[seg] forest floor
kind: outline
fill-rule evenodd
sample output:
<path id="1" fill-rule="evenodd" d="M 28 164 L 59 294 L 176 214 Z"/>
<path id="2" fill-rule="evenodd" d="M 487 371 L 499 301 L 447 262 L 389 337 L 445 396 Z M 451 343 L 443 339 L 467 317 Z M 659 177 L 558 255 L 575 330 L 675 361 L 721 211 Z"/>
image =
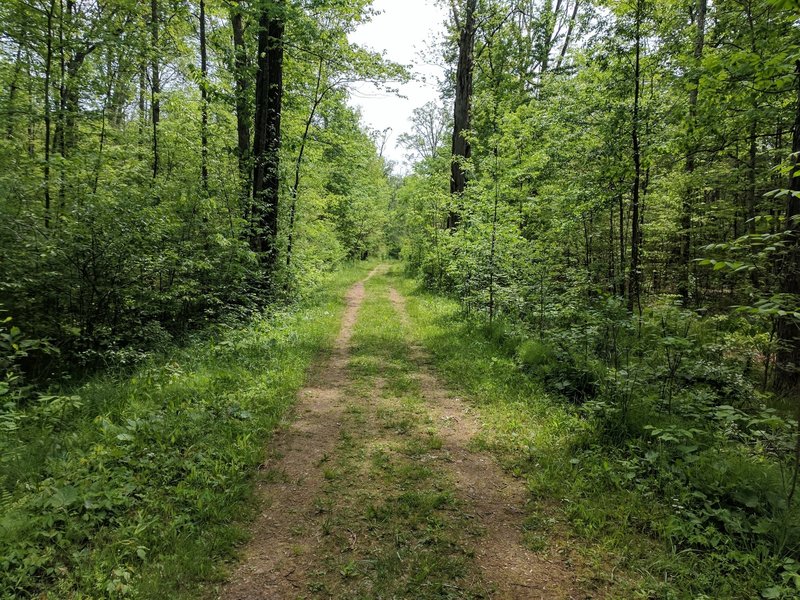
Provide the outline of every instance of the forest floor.
<path id="1" fill-rule="evenodd" d="M 453 394 L 435 372 L 431 359 L 418 338 L 392 268 L 382 265 L 348 291 L 340 332 L 330 354 L 315 364 L 293 410 L 274 437 L 257 482 L 260 509 L 241 559 L 219 596 L 226 600 L 269 598 L 600 598 L 609 595 L 606 584 L 590 576 L 592 571 L 567 534 L 551 526 L 543 536 L 536 524 L 548 521 L 546 502 L 532 503 L 524 481 L 509 474 L 480 443 L 483 422 L 479 408 Z"/>

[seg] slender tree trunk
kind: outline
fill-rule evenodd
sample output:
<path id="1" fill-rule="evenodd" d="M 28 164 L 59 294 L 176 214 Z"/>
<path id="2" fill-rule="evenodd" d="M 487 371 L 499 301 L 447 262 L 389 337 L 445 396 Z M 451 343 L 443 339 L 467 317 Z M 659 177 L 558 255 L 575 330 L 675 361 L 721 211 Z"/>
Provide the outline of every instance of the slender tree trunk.
<path id="1" fill-rule="evenodd" d="M 560 69 L 568 51 L 571 42 L 580 2 L 579 0 L 575 0 L 572 13 L 570 19 L 567 32 L 563 46 L 562 46 L 556 66 L 556 70 Z"/>
<path id="2" fill-rule="evenodd" d="M 641 235 L 640 222 L 640 195 L 642 176 L 640 139 L 639 134 L 641 73 L 641 38 L 642 0 L 637 0 L 635 31 L 634 94 L 632 133 L 632 144 L 634 168 L 634 182 L 632 187 L 631 222 L 632 220 L 630 276 L 628 307 L 630 311 L 639 304 L 640 298 L 641 275 L 640 270 L 640 239 Z"/>
<path id="3" fill-rule="evenodd" d="M 283 85 L 283 67 L 284 3 L 280 2 L 264 8 L 259 21 L 258 52 L 258 71 L 256 87 L 255 130 L 253 149 L 254 157 L 253 198 L 254 231 L 251 240 L 252 249 L 258 254 L 267 276 L 274 268 L 276 259 L 276 244 L 278 228 L 280 173 L 279 153 L 281 142 L 280 134 Z"/>
<path id="4" fill-rule="evenodd" d="M 617 295 L 616 269 L 615 258 L 615 246 L 614 223 L 614 207 L 612 203 L 609 208 L 609 233 L 608 278 L 611 294 Z"/>
<path id="5" fill-rule="evenodd" d="M 199 5 L 200 13 L 199 17 L 200 33 L 201 81 L 200 87 L 201 95 L 201 183 L 204 193 L 208 195 L 208 84 L 207 80 L 208 74 L 206 32 L 205 0 L 200 0 Z"/>
<path id="6" fill-rule="evenodd" d="M 159 171 L 159 155 L 158 132 L 160 117 L 160 75 L 159 52 L 159 0 L 151 0 L 151 38 L 152 46 L 151 50 L 152 54 L 151 69 L 151 107 L 152 129 L 152 140 L 153 160 L 152 165 L 153 179 L 157 178 Z"/>
<path id="7" fill-rule="evenodd" d="M 556 24 L 563 0 L 556 0 L 556 6 L 552 10 L 552 0 L 545 1 L 545 13 L 547 20 L 545 27 L 544 38 L 544 42 L 540 58 L 540 84 L 542 76 L 549 71 L 550 63 L 550 57 L 555 41 L 554 37 Z"/>
<path id="8" fill-rule="evenodd" d="M 707 0 L 697 0 L 695 15 L 695 35 L 693 55 L 694 62 L 689 81 L 689 112 L 687 124 L 687 153 L 685 169 L 688 180 L 688 185 L 684 194 L 681 214 L 680 259 L 680 268 L 678 288 L 678 292 L 682 297 L 684 306 L 688 305 L 690 300 L 690 282 L 692 274 L 691 250 L 692 242 L 692 221 L 694 209 L 694 198 L 696 191 L 693 180 L 696 164 L 695 156 L 697 145 L 694 139 L 697 117 L 697 110 L 699 94 L 700 69 L 705 43 L 705 31 L 707 8 Z"/>
<path id="9" fill-rule="evenodd" d="M 756 200 L 757 164 L 757 123 L 754 118 L 750 125 L 748 137 L 748 143 L 749 149 L 748 153 L 747 176 L 748 183 L 745 201 L 745 226 L 747 233 L 751 235 L 755 233 Z"/>
<path id="10" fill-rule="evenodd" d="M 55 149 L 59 151 L 63 160 L 65 154 L 64 147 L 64 123 L 66 112 L 66 66 L 64 44 L 64 15 L 63 0 L 59 0 L 59 20 L 58 25 L 59 47 L 59 74 L 58 97 L 58 108 L 54 140 Z"/>
<path id="11" fill-rule="evenodd" d="M 105 147 L 107 120 L 107 113 L 112 103 L 112 94 L 116 77 L 112 58 L 109 56 L 107 67 L 107 72 L 108 82 L 101 115 L 101 127 L 98 153 L 92 190 L 93 194 L 97 193 L 103 162 L 103 156 Z"/>
<path id="12" fill-rule="evenodd" d="M 6 126 L 6 136 L 10 141 L 14 136 L 14 126 L 16 119 L 15 101 L 19 83 L 19 78 L 22 68 L 22 56 L 23 46 L 25 42 L 25 29 L 23 28 L 16 54 L 12 79 L 9 87 L 9 91 L 7 103 Z"/>
<path id="13" fill-rule="evenodd" d="M 27 146 L 29 158 L 33 159 L 35 156 L 35 125 L 34 121 L 35 117 L 34 102 L 35 95 L 34 86 L 34 78 L 32 74 L 32 59 L 30 53 L 30 49 L 26 49 L 26 66 L 28 86 L 28 104 L 27 127 L 27 135 L 28 141 Z"/>
<path id="14" fill-rule="evenodd" d="M 59 166 L 58 205 L 59 213 L 63 211 L 65 206 L 66 186 L 66 158 L 67 154 L 66 139 L 67 117 L 67 76 L 64 33 L 65 23 L 65 13 L 63 0 L 59 4 L 59 74 L 60 78 L 59 89 L 59 107 L 54 144 L 56 145 L 60 157 Z M 67 14 L 68 18 L 71 8 L 71 2 L 67 1 Z"/>
<path id="15" fill-rule="evenodd" d="M 489 274 L 490 278 L 489 287 L 489 318 L 491 324 L 494 320 L 496 312 L 495 289 L 495 281 L 496 277 L 495 273 L 496 261 L 497 232 L 498 216 L 498 208 L 500 196 L 499 169 L 499 149 L 495 143 L 494 152 L 495 161 L 494 176 L 494 184 L 495 190 L 493 207 L 492 228 L 491 232 L 490 255 Z M 495 132 L 497 125 L 495 121 Z"/>
<path id="16" fill-rule="evenodd" d="M 144 140 L 144 134 L 147 121 L 146 106 L 146 81 L 147 77 L 146 72 L 147 71 L 146 64 L 143 60 L 139 67 L 139 86 L 138 101 L 139 123 L 139 135 L 141 140 Z"/>
<path id="17" fill-rule="evenodd" d="M 291 191 L 291 196 L 290 219 L 288 227 L 288 238 L 286 262 L 287 269 L 291 266 L 294 236 L 294 228 L 296 216 L 296 207 L 299 190 L 302 162 L 307 141 L 312 123 L 317 110 L 323 98 L 320 94 L 324 63 L 323 59 L 320 57 L 312 107 L 306 120 L 298 154 L 295 164 L 294 182 Z"/>
<path id="18" fill-rule="evenodd" d="M 466 0 L 464 18 L 461 24 L 455 9 L 453 14 L 460 29 L 459 45 L 459 55 L 456 76 L 456 84 L 454 108 L 454 126 L 452 138 L 451 192 L 456 202 L 466 189 L 467 175 L 465 162 L 471 158 L 471 146 L 467 138 L 471 119 L 471 105 L 473 89 L 474 45 L 476 31 L 475 14 L 477 7 L 477 0 Z M 454 230 L 462 218 L 457 209 L 451 209 L 447 221 L 447 227 Z"/>
<path id="19" fill-rule="evenodd" d="M 45 130 L 44 151 L 45 155 L 44 160 L 43 184 L 44 192 L 44 222 L 45 228 L 50 228 L 51 224 L 51 203 L 50 188 L 51 152 L 50 148 L 51 138 L 51 126 L 52 116 L 50 94 L 53 49 L 52 44 L 53 15 L 54 15 L 56 0 L 52 0 L 47 15 L 47 31 L 45 65 L 44 92 L 44 114 Z"/>
<path id="20" fill-rule="evenodd" d="M 800 128 L 800 59 L 795 64 L 795 82 L 797 94 L 792 142 L 792 170 L 789 183 L 789 189 L 792 193 L 787 196 L 786 221 L 785 228 L 791 232 L 779 270 L 781 274 L 781 292 L 788 295 L 795 307 L 800 297 L 800 193 Z M 777 319 L 777 332 L 779 343 L 776 365 L 776 388 L 782 392 L 796 392 L 800 386 L 800 321 L 790 316 L 784 316 Z"/>
<path id="21" fill-rule="evenodd" d="M 251 178 L 252 172 L 250 161 L 250 133 L 251 112 L 248 94 L 249 89 L 248 60 L 246 47 L 244 22 L 240 7 L 238 6 L 231 10 L 231 21 L 233 33 L 234 49 L 234 62 L 235 96 L 238 141 L 237 148 L 237 156 L 242 184 L 242 205 L 244 209 L 245 217 L 249 222 L 251 207 L 249 200 L 251 190 L 253 186 Z"/>
<path id="22" fill-rule="evenodd" d="M 626 255 L 627 251 L 626 244 L 626 232 L 627 224 L 624 205 L 624 198 L 622 193 L 619 193 L 618 198 L 619 232 L 619 246 L 620 258 L 618 276 L 619 294 L 624 297 L 628 295 L 627 285 L 628 281 L 626 275 Z"/>

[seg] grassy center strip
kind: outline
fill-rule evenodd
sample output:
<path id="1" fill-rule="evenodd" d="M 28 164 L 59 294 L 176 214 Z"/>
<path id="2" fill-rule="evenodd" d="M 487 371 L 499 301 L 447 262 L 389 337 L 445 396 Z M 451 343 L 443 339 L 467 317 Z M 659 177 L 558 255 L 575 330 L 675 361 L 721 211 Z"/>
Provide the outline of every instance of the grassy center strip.
<path id="1" fill-rule="evenodd" d="M 377 277 L 367 283 L 368 294 L 353 336 L 349 398 L 340 444 L 325 470 L 326 488 L 318 503 L 323 553 L 309 591 L 320 597 L 373 598 L 486 598 L 486 586 L 480 581 L 469 549 L 478 533 L 463 513 L 445 466 L 449 459 L 425 406 L 414 373 L 415 367 L 397 317 L 388 299 L 385 277 Z"/>

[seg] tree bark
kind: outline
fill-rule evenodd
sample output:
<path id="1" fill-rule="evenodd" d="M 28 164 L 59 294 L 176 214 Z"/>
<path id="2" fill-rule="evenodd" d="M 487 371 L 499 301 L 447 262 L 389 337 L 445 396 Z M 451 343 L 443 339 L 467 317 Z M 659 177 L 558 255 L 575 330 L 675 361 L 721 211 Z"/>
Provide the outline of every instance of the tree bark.
<path id="1" fill-rule="evenodd" d="M 146 109 L 146 69 L 147 71 L 146 64 L 143 60 L 139 68 L 139 84 L 138 101 L 139 123 L 139 132 L 140 138 L 143 142 L 147 120 Z"/>
<path id="2" fill-rule="evenodd" d="M 208 74 L 207 55 L 206 32 L 205 0 L 200 0 L 199 5 L 199 22 L 201 70 L 201 82 L 200 86 L 201 96 L 201 183 L 204 193 L 208 195 L 208 87 L 207 78 Z"/>
<path id="3" fill-rule="evenodd" d="M 580 2 L 579 0 L 575 0 L 564 43 L 561 49 L 556 66 L 556 70 L 560 69 L 568 51 L 571 42 Z"/>
<path id="4" fill-rule="evenodd" d="M 249 87 L 247 50 L 246 49 L 244 19 L 239 6 L 231 10 L 231 22 L 233 34 L 234 50 L 234 63 L 235 97 L 238 142 L 237 147 L 237 156 L 242 183 L 242 204 L 244 208 L 245 218 L 249 220 L 251 207 L 249 200 L 251 190 L 253 186 L 251 178 L 252 172 L 250 162 L 250 133 L 251 112 L 248 94 Z"/>
<path id="5" fill-rule="evenodd" d="M 283 2 L 277 2 L 263 9 L 259 20 L 258 53 L 258 72 L 256 84 L 255 129 L 253 148 L 254 158 L 253 189 L 253 210 L 254 230 L 251 239 L 251 248 L 258 254 L 266 275 L 275 268 L 277 246 L 280 174 L 281 115 L 283 88 L 283 39 L 285 27 L 283 11 L 285 6 Z"/>
<path id="6" fill-rule="evenodd" d="M 697 108 L 699 95 L 700 69 L 705 43 L 705 31 L 707 7 L 707 0 L 697 0 L 695 19 L 695 35 L 693 55 L 694 62 L 689 81 L 689 112 L 687 126 L 687 152 L 685 169 L 689 182 L 683 198 L 681 215 L 680 256 L 680 267 L 678 291 L 683 301 L 684 306 L 688 305 L 690 300 L 690 281 L 692 273 L 691 253 L 692 235 L 692 221 L 694 209 L 694 198 L 696 191 L 692 180 L 696 167 L 695 153 L 697 145 L 694 138 L 697 116 Z"/>
<path id="7" fill-rule="evenodd" d="M 800 293 L 800 59 L 795 63 L 795 82 L 797 94 L 792 142 L 792 170 L 790 175 L 785 227 L 789 234 L 786 248 L 779 270 L 781 274 L 781 292 L 787 295 L 792 305 L 796 308 Z M 777 318 L 777 332 L 779 343 L 776 365 L 776 389 L 784 393 L 796 392 L 800 386 L 800 322 L 791 316 L 785 316 Z"/>
<path id="8" fill-rule="evenodd" d="M 50 228 L 51 224 L 50 168 L 50 157 L 51 123 L 52 120 L 50 100 L 51 73 L 52 67 L 52 34 L 53 16 L 55 9 L 55 4 L 56 0 L 52 0 L 47 15 L 47 32 L 45 66 L 44 91 L 44 110 L 45 132 L 44 151 L 45 155 L 44 160 L 43 178 L 44 196 L 44 222 L 45 228 Z"/>
<path id="9" fill-rule="evenodd" d="M 632 144 L 634 168 L 634 181 L 632 189 L 631 219 L 632 223 L 631 238 L 631 264 L 630 262 L 628 309 L 633 312 L 634 306 L 638 306 L 640 301 L 641 275 L 640 270 L 640 244 L 641 240 L 640 215 L 640 195 L 642 176 L 640 139 L 639 134 L 641 72 L 641 38 L 642 0 L 637 0 L 636 10 L 635 37 L 634 86 L 634 96 L 632 128 Z"/>
<path id="10" fill-rule="evenodd" d="M 471 105 L 473 88 L 474 45 L 476 32 L 475 15 L 478 0 L 466 0 L 464 19 L 461 24 L 454 7 L 454 17 L 460 29 L 458 48 L 459 54 L 456 76 L 456 83 L 454 107 L 454 125 L 452 138 L 451 193 L 456 201 L 463 193 L 466 187 L 467 175 L 465 162 L 471 158 L 471 146 L 467 138 L 471 119 Z M 458 210 L 450 209 L 446 225 L 450 229 L 455 229 L 459 224 L 461 216 Z"/>
<path id="11" fill-rule="evenodd" d="M 159 155 L 158 132 L 160 117 L 160 75 L 159 52 L 159 5 L 158 0 L 151 0 L 151 38 L 152 46 L 151 50 L 152 54 L 151 69 L 151 107 L 152 129 L 152 138 L 153 160 L 152 165 L 153 179 L 157 178 L 159 171 Z"/>
<path id="12" fill-rule="evenodd" d="M 747 177 L 748 183 L 745 200 L 745 227 L 748 234 L 755 234 L 756 230 L 754 219 L 756 215 L 757 157 L 757 123 L 754 117 L 750 125 L 748 137 L 748 141 L 749 151 L 748 150 Z"/>

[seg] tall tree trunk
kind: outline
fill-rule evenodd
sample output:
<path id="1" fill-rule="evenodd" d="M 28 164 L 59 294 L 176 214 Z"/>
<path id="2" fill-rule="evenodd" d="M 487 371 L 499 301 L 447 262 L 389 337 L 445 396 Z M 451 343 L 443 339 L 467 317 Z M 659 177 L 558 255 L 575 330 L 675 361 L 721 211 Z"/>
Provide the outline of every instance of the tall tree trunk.
<path id="1" fill-rule="evenodd" d="M 748 183 L 745 200 L 745 227 L 748 234 L 754 234 L 756 230 L 754 219 L 756 215 L 757 155 L 757 120 L 754 118 L 750 125 L 748 136 L 748 143 L 749 149 L 748 153 L 747 174 L 747 179 Z"/>
<path id="2" fill-rule="evenodd" d="M 98 46 L 94 43 L 86 43 L 85 46 L 76 51 L 70 50 L 70 43 L 66 42 L 69 51 L 65 68 L 65 76 L 63 81 L 64 139 L 65 153 L 76 146 L 76 124 L 79 108 L 79 91 L 77 86 L 79 71 L 88 55 Z M 67 14 L 66 16 L 68 33 L 72 28 L 72 24 L 75 11 L 75 0 L 67 0 L 66 5 Z"/>
<path id="3" fill-rule="evenodd" d="M 65 206 L 66 186 L 66 135 L 67 95 L 65 45 L 64 33 L 65 23 L 64 4 L 62 0 L 59 4 L 59 75 L 60 79 L 59 88 L 59 108 L 54 143 L 60 156 L 59 167 L 58 204 L 59 212 L 62 212 Z M 71 9 L 71 2 L 68 1 L 67 17 Z"/>
<path id="4" fill-rule="evenodd" d="M 294 228 L 296 216 L 296 207 L 299 189 L 301 174 L 301 168 L 306 145 L 313 120 L 317 110 L 323 99 L 324 93 L 320 93 L 321 89 L 324 63 L 324 59 L 320 58 L 318 66 L 318 70 L 312 106 L 306 121 L 295 166 L 294 182 L 291 189 L 291 197 L 290 218 L 288 226 L 288 238 L 286 264 L 288 269 L 291 265 L 294 237 Z"/>
<path id="5" fill-rule="evenodd" d="M 251 241 L 252 248 L 259 256 L 266 275 L 274 269 L 276 258 L 278 222 L 280 175 L 280 164 L 279 155 L 281 140 L 280 134 L 283 87 L 283 68 L 284 2 L 280 1 L 266 7 L 262 11 L 259 21 L 258 52 L 258 72 L 256 86 L 255 129 L 253 148 L 254 158 L 253 191 L 253 207 L 254 229 Z"/>
<path id="6" fill-rule="evenodd" d="M 139 121 L 139 135 L 141 140 L 144 140 L 144 134 L 147 121 L 146 106 L 146 89 L 147 69 L 145 61 L 143 59 L 139 67 L 138 103 Z"/>
<path id="7" fill-rule="evenodd" d="M 206 32 L 205 0 L 200 0 L 199 6 L 200 12 L 199 18 L 200 32 L 201 82 L 200 86 L 201 96 L 201 182 L 204 193 L 208 194 L 208 85 L 207 78 L 208 74 L 207 55 Z"/>
<path id="8" fill-rule="evenodd" d="M 241 12 L 241 7 L 237 6 L 231 10 L 231 23 L 233 32 L 234 50 L 234 63 L 235 97 L 238 141 L 237 148 L 237 155 L 242 185 L 242 203 L 246 217 L 249 221 L 251 208 L 249 200 L 252 187 L 250 157 L 250 132 L 251 112 L 248 94 L 249 86 L 247 51 L 245 41 L 245 32 L 243 16 Z"/>
<path id="9" fill-rule="evenodd" d="M 16 96 L 19 84 L 19 78 L 22 68 L 22 53 L 26 35 L 26 31 L 23 27 L 22 30 L 16 54 L 12 79 L 9 86 L 9 91 L 7 103 L 6 126 L 6 136 L 10 141 L 14 136 L 14 127 L 16 119 L 16 111 L 15 107 Z"/>
<path id="10" fill-rule="evenodd" d="M 556 70 L 560 69 L 568 51 L 571 42 L 580 2 L 578 0 L 574 0 L 574 4 L 567 31 L 564 43 L 562 46 L 556 65 Z"/>
<path id="11" fill-rule="evenodd" d="M 795 64 L 795 82 L 797 94 L 792 142 L 792 169 L 789 184 L 790 193 L 787 198 L 786 221 L 785 229 L 791 231 L 779 271 L 782 275 L 781 280 L 781 292 L 788 295 L 792 304 L 796 307 L 800 294 L 800 59 Z M 783 392 L 797 391 L 800 386 L 800 322 L 790 316 L 784 316 L 777 319 L 777 332 L 780 343 L 777 355 L 776 388 Z"/>
<path id="12" fill-rule="evenodd" d="M 107 64 L 107 73 L 108 81 L 101 114 L 101 128 L 99 140 L 99 145 L 92 191 L 93 195 L 97 193 L 98 186 L 103 164 L 103 157 L 105 146 L 107 122 L 107 114 L 112 104 L 112 97 L 116 76 L 113 59 L 109 53 Z"/>
<path id="13" fill-rule="evenodd" d="M 151 50 L 152 54 L 151 69 L 151 106 L 152 128 L 152 143 L 153 155 L 152 170 L 154 179 L 158 176 L 159 170 L 159 156 L 158 133 L 160 118 L 160 75 L 159 52 L 159 4 L 158 0 L 151 0 L 151 38 L 152 46 Z"/>
<path id="14" fill-rule="evenodd" d="M 705 32 L 707 8 L 707 0 L 697 0 L 694 18 L 695 24 L 695 35 L 693 55 L 694 62 L 689 81 L 689 112 L 687 126 L 687 152 L 685 169 L 688 180 L 688 185 L 683 197 L 681 216 L 680 257 L 680 267 L 678 291 L 682 298 L 684 306 L 688 305 L 690 298 L 690 281 L 692 273 L 691 251 L 692 237 L 692 221 L 694 209 L 694 198 L 696 191 L 692 178 L 696 168 L 696 161 L 695 157 L 697 144 L 694 139 L 697 116 L 697 110 L 699 94 L 700 70 L 705 42 Z"/>
<path id="15" fill-rule="evenodd" d="M 50 94 L 53 49 L 52 46 L 52 34 L 53 18 L 56 0 L 52 0 L 47 15 L 47 31 L 45 65 L 44 92 L 44 115 L 45 129 L 44 152 L 45 153 L 43 175 L 44 179 L 43 183 L 44 193 L 44 222 L 45 228 L 51 227 L 51 205 L 50 186 L 51 152 L 50 148 L 51 138 L 52 116 Z"/>
<path id="16" fill-rule="evenodd" d="M 64 139 L 64 123 L 66 112 L 66 66 L 64 42 L 64 13 L 63 0 L 59 0 L 59 18 L 58 25 L 59 47 L 59 75 L 58 98 L 58 108 L 54 138 L 53 144 L 63 159 L 65 154 Z"/>
<path id="17" fill-rule="evenodd" d="M 456 201 L 466 189 L 467 177 L 465 161 L 471 158 L 471 146 L 466 136 L 470 127 L 473 86 L 474 46 L 476 29 L 475 16 L 478 0 L 466 0 L 463 24 L 454 6 L 453 10 L 456 23 L 460 29 L 458 62 L 456 74 L 456 83 L 454 107 L 454 125 L 452 138 L 451 193 Z M 460 221 L 461 216 L 457 209 L 450 209 L 446 225 L 450 229 L 455 229 Z"/>
<path id="18" fill-rule="evenodd" d="M 552 9 L 552 0 L 545 1 L 545 7 L 544 11 L 547 19 L 543 39 L 543 45 L 541 50 L 540 63 L 541 67 L 540 72 L 540 84 L 541 82 L 541 77 L 548 72 L 550 64 L 550 57 L 555 41 L 554 37 L 556 34 L 555 29 L 563 0 L 556 0 L 556 6 Z"/>
<path id="19" fill-rule="evenodd" d="M 35 135 L 35 113 L 34 104 L 35 100 L 34 79 L 32 72 L 32 59 L 29 47 L 26 51 L 26 62 L 27 82 L 28 100 L 27 129 L 27 149 L 29 158 L 33 159 L 35 156 L 35 148 L 36 144 Z"/>
<path id="20" fill-rule="evenodd" d="M 634 307 L 639 305 L 640 299 L 641 276 L 640 269 L 640 244 L 641 240 L 640 217 L 640 194 L 642 177 L 640 140 L 639 133 L 640 102 L 641 66 L 641 40 L 642 0 L 637 0 L 635 30 L 634 95 L 632 130 L 632 144 L 634 168 L 634 181 L 632 189 L 631 219 L 632 223 L 631 238 L 631 260 L 630 264 L 628 308 L 632 311 Z"/>

